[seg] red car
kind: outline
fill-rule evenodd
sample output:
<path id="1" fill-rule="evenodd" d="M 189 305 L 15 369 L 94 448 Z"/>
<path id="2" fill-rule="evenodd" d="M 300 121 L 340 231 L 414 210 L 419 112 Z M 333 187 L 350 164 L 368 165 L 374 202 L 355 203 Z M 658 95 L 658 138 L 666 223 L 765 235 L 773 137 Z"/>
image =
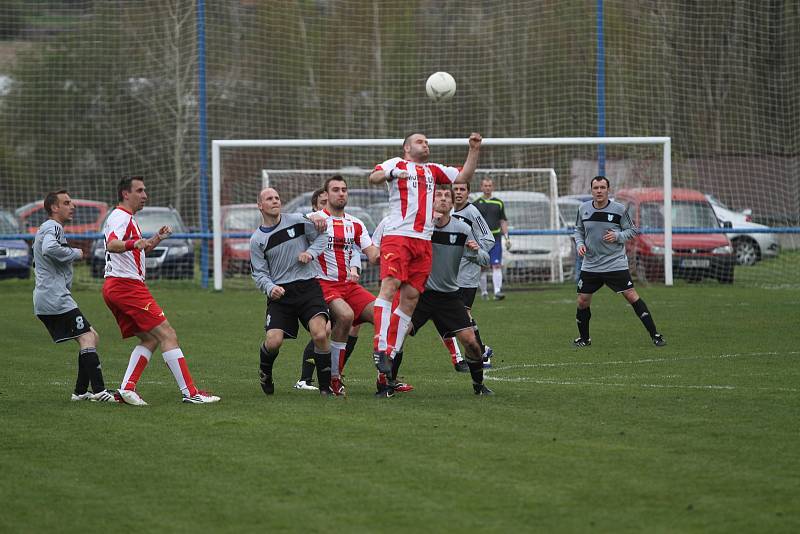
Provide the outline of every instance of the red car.
<path id="1" fill-rule="evenodd" d="M 725 234 L 688 234 L 672 233 L 673 276 L 695 281 L 705 278 L 715 278 L 721 283 L 734 283 L 735 256 L 731 243 Z M 664 280 L 664 233 L 643 233 L 625 244 L 631 268 L 640 281 Z M 672 228 L 719 228 L 723 227 L 703 193 L 687 189 L 673 189 L 672 194 Z M 615 200 L 622 203 L 627 207 L 635 225 L 641 229 L 663 229 L 663 189 L 659 188 L 622 189 L 615 193 Z"/>
<path id="2" fill-rule="evenodd" d="M 261 214 L 256 204 L 234 204 L 221 206 L 222 226 L 223 234 L 233 233 L 240 234 L 246 234 L 247 237 L 223 238 L 222 271 L 227 275 L 238 273 L 250 273 L 250 237 L 262 222 Z"/>
<path id="3" fill-rule="evenodd" d="M 94 235 L 101 231 L 100 226 L 109 210 L 108 203 L 98 201 L 72 198 L 72 202 L 76 206 L 72 221 L 64 226 L 65 232 L 69 234 L 93 234 L 86 239 L 69 239 L 70 245 L 77 248 L 81 248 L 84 252 L 84 257 L 88 258 L 94 239 Z M 48 219 L 48 215 L 43 205 L 43 200 L 38 200 L 27 204 L 15 210 L 15 214 L 23 231 L 32 234 L 36 233 L 40 225 Z"/>

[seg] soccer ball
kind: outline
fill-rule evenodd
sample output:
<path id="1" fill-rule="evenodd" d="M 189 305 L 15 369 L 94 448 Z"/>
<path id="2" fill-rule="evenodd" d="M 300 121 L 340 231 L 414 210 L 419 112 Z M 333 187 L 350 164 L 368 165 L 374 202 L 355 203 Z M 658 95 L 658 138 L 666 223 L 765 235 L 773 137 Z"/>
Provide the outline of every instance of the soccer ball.
<path id="1" fill-rule="evenodd" d="M 428 96 L 435 102 L 440 102 L 448 100 L 453 97 L 456 91 L 456 81 L 450 73 L 440 71 L 432 74 L 426 81 L 426 91 Z"/>

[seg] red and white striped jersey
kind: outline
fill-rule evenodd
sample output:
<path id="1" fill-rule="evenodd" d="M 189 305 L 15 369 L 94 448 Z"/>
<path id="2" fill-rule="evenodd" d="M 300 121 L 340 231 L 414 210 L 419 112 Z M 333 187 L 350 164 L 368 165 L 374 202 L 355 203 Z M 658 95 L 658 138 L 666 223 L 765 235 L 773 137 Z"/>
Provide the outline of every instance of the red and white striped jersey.
<path id="1" fill-rule="evenodd" d="M 460 173 L 459 169 L 434 163 L 415 163 L 395 157 L 376 166 L 375 170 L 389 171 L 394 168 L 408 172 L 408 179 L 395 179 L 387 182 L 390 206 L 389 219 L 385 228 L 385 235 L 397 235 L 430 240 L 433 229 L 433 203 L 436 184 L 452 184 Z"/>
<path id="2" fill-rule="evenodd" d="M 145 277 L 145 254 L 143 250 L 134 249 L 120 253 L 112 253 L 106 252 L 106 259 L 105 278 L 125 278 L 144 281 Z M 106 220 L 103 230 L 106 246 L 113 240 L 126 241 L 132 239 L 136 240 L 141 239 L 142 234 L 134 218 L 133 214 L 124 208 L 119 206 L 112 211 Z"/>
<path id="3" fill-rule="evenodd" d="M 341 217 L 332 216 L 327 210 L 320 210 L 315 214 L 327 218 L 327 231 L 328 241 L 323 253 L 318 256 L 317 260 L 321 269 L 320 279 L 331 281 L 346 281 L 349 268 L 352 264 L 360 265 L 360 251 L 372 245 L 372 242 L 366 227 L 360 219 L 346 213 Z"/>

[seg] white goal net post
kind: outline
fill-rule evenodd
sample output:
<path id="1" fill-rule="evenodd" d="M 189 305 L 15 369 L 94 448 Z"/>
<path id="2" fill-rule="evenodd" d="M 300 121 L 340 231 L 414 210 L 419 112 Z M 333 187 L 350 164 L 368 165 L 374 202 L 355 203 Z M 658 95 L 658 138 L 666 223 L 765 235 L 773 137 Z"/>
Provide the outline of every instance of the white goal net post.
<path id="1" fill-rule="evenodd" d="M 243 139 L 239 140 L 212 140 L 212 213 L 214 290 L 222 290 L 224 274 L 222 260 L 223 240 L 222 217 L 222 169 L 223 151 L 233 149 L 315 149 L 350 150 L 354 148 L 389 148 L 398 149 L 402 145 L 403 139 Z M 671 164 L 671 139 L 667 137 L 566 137 L 564 138 L 484 138 L 482 144 L 483 149 L 490 147 L 515 147 L 521 149 L 528 147 L 546 147 L 592 145 L 660 145 L 662 149 L 663 182 L 664 192 L 664 259 L 665 285 L 673 285 L 671 252 L 672 248 L 671 193 L 672 187 Z M 429 138 L 430 146 L 468 147 L 468 138 Z M 557 191 L 550 190 L 547 195 L 557 195 Z M 306 169 L 319 174 L 320 170 Z M 551 216 L 557 216 L 556 208 Z"/>

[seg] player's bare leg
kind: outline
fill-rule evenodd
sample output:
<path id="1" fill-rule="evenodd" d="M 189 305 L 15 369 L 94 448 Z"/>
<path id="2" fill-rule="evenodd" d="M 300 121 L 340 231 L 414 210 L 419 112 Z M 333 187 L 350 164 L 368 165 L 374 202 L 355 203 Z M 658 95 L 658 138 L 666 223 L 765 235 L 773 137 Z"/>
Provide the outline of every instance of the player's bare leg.
<path id="1" fill-rule="evenodd" d="M 344 364 L 347 341 L 347 337 L 352 326 L 354 317 L 352 308 L 341 298 L 331 300 L 328 304 L 332 317 L 331 342 L 330 340 L 331 356 L 331 391 L 336 395 L 344 395 L 345 391 L 341 379 L 340 369 Z"/>

